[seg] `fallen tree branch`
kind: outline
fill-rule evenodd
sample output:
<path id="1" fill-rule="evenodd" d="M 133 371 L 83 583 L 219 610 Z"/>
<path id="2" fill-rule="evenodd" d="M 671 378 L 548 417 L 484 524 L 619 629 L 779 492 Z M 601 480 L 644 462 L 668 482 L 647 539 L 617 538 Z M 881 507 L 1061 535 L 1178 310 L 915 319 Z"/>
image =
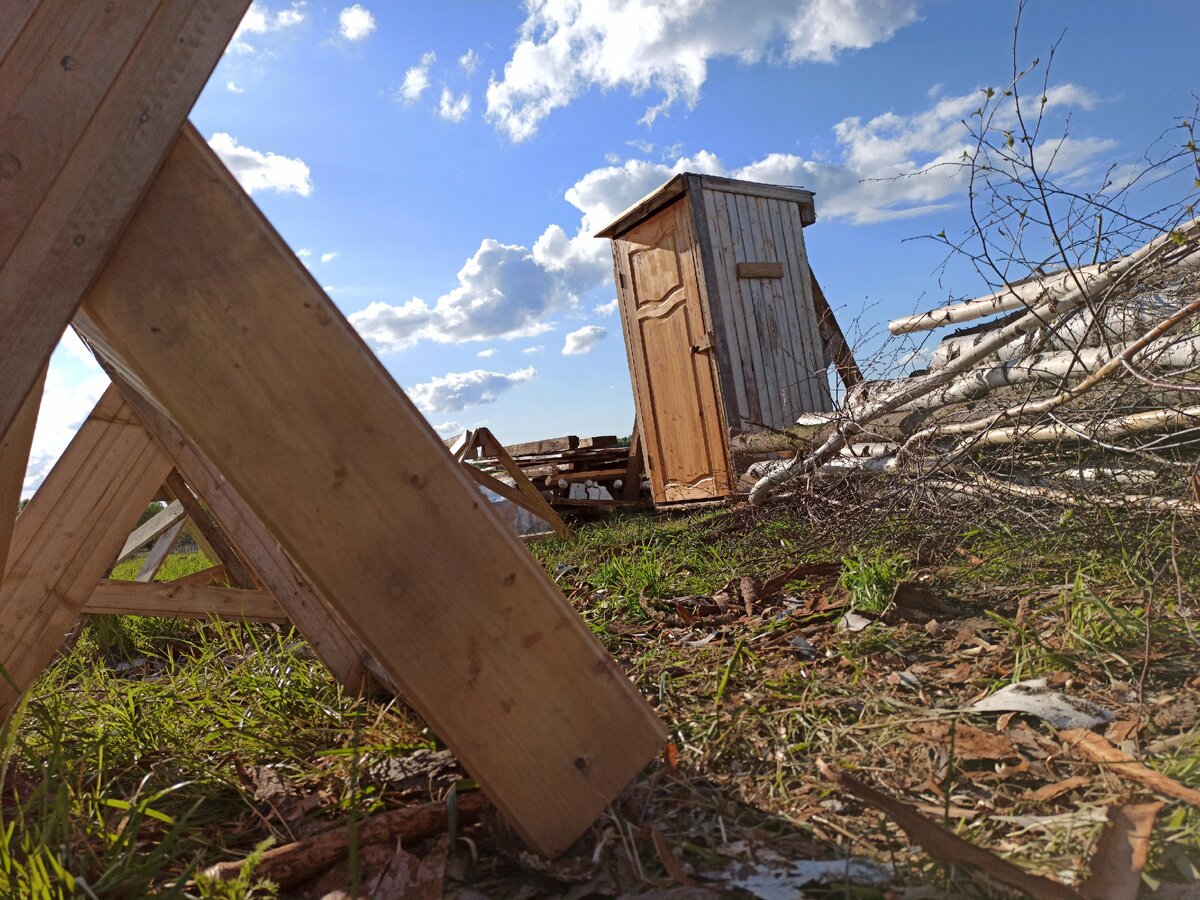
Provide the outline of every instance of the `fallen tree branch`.
<path id="1" fill-rule="evenodd" d="M 299 884 L 321 873 L 347 855 L 352 833 L 350 826 L 341 826 L 302 840 L 267 850 L 253 872 L 255 877 L 268 879 L 282 887 Z M 443 801 L 381 813 L 358 822 L 355 830 L 358 845 L 395 841 L 410 842 L 427 838 L 447 830 L 449 823 L 449 811 L 447 803 Z M 489 804 L 481 792 L 457 794 L 457 821 L 460 826 L 476 822 Z M 205 870 L 205 877 L 219 881 L 232 881 L 242 874 L 243 862 L 239 860 L 216 864 Z"/>

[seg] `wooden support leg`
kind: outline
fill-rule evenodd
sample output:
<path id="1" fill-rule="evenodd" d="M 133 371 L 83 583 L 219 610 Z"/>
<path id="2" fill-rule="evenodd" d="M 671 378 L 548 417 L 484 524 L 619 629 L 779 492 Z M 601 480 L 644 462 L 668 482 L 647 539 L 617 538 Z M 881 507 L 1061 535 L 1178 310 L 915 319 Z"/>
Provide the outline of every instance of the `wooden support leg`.
<path id="1" fill-rule="evenodd" d="M 0 428 L 5 434 L 66 328 L 87 287 L 99 271 L 249 4 L 249 0 L 132 0 L 118 4 L 28 0 L 0 5 L 0 173 Z"/>
<path id="2" fill-rule="evenodd" d="M 16 701 L 54 657 L 142 511 L 169 471 L 171 463 L 141 426 L 115 389 L 108 389 L 16 523 L 7 571 L 0 592 L 0 665 L 7 677 L 0 681 L 0 718 L 7 717 Z"/>
<path id="3" fill-rule="evenodd" d="M 173 501 L 129 534 L 113 565 L 118 564 L 128 559 L 140 548 L 164 534 L 186 519 L 186 513 L 179 501 Z"/>
<path id="4" fill-rule="evenodd" d="M 185 129 L 81 310 L 87 337 L 107 359 L 159 402 L 304 570 L 410 702 L 475 777 L 516 830 L 537 850 L 553 855 L 576 839 L 659 750 L 667 734 L 649 707 L 520 541 L 502 523 L 394 381 L 194 130 Z M 219 520 L 230 525 L 205 493 Z"/>
<path id="5" fill-rule="evenodd" d="M 368 671 L 364 662 L 365 651 L 307 577 L 283 550 L 258 517 L 176 424 L 123 380 L 119 373 L 110 371 L 116 385 L 125 395 L 146 428 L 157 440 L 188 484 L 204 502 L 238 551 L 248 562 L 325 665 L 347 690 L 357 693 L 368 689 Z M 383 685 L 391 690 L 390 681 Z"/>
<path id="6" fill-rule="evenodd" d="M 226 574 L 233 586 L 245 589 L 262 587 L 261 583 L 250 568 L 242 561 L 225 532 L 195 495 L 178 470 L 173 470 L 167 481 L 167 486 L 187 511 L 191 526 L 207 545 L 205 552 L 213 562 L 224 566 Z"/>
<path id="7" fill-rule="evenodd" d="M 213 587 L 184 580 L 143 583 L 105 579 L 99 582 L 83 611 L 89 614 L 109 614 L 199 618 L 203 619 L 215 615 L 228 619 L 286 624 L 289 620 L 270 592 Z"/>
<path id="8" fill-rule="evenodd" d="M 567 538 L 572 534 L 557 512 L 550 505 L 515 462 L 506 450 L 488 429 L 484 428 L 478 430 L 476 439 L 483 448 L 484 454 L 494 457 L 514 480 L 516 488 L 523 500 L 514 502 L 546 521 L 560 537 Z"/>
<path id="9" fill-rule="evenodd" d="M 136 582 L 152 582 L 179 538 L 187 522 L 185 515 L 160 535 L 152 546 L 135 579 Z"/>
<path id="10" fill-rule="evenodd" d="M 623 480 L 622 493 L 622 499 L 630 501 L 639 499 L 644 466 L 644 459 L 641 442 L 640 424 L 635 416 L 632 433 L 628 464 Z"/>
<path id="11" fill-rule="evenodd" d="M 847 390 L 862 381 L 863 377 L 852 351 L 820 286 L 810 267 L 809 272 L 815 311 L 818 321 L 818 331 L 830 352 L 836 369 Z"/>
<path id="12" fill-rule="evenodd" d="M 44 369 L 25 398 L 16 418 L 6 434 L 0 437 L 0 584 L 2 582 L 18 507 L 42 396 L 46 373 Z"/>

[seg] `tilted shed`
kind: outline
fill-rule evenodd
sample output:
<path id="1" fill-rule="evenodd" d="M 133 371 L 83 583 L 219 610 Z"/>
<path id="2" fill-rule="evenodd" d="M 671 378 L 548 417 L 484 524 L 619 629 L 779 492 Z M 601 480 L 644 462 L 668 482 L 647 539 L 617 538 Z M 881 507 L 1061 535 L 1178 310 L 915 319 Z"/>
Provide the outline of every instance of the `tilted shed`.
<path id="1" fill-rule="evenodd" d="M 732 437 L 748 431 L 790 427 L 802 413 L 833 410 L 827 370 L 836 349 L 849 353 L 809 269 L 802 229 L 816 220 L 811 191 L 683 172 L 649 194 L 596 235 L 611 238 L 619 304 L 643 446 L 654 500 L 661 504 L 731 495 L 736 479 L 728 446 Z"/>

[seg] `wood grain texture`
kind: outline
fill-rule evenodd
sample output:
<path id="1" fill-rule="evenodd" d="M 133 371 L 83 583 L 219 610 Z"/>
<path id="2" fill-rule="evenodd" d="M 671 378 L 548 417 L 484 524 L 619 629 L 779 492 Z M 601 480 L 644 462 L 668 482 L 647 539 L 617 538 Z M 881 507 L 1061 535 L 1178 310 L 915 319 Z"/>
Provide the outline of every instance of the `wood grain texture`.
<path id="1" fill-rule="evenodd" d="M 98 584 L 84 607 L 84 612 L 91 614 L 135 615 L 192 618 L 206 618 L 215 615 L 225 619 L 287 624 L 289 620 L 282 608 L 269 592 L 264 591 L 214 587 L 181 581 L 144 583 L 106 579 Z"/>
<path id="2" fill-rule="evenodd" d="M 369 689 L 368 674 L 364 659 L 366 652 L 318 590 L 281 547 L 261 520 L 191 440 L 151 402 L 137 392 L 113 369 L 108 372 L 145 427 L 155 438 L 188 484 L 202 498 L 236 549 L 254 569 L 266 589 L 275 596 L 286 613 L 336 679 L 352 694 Z M 95 339 L 95 329 L 86 322 L 86 315 L 82 310 L 76 320 L 82 331 Z"/>
<path id="3" fill-rule="evenodd" d="M 120 3 L 43 0 L 35 4 L 7 3 L 0 17 L 0 158 L 0 386 L 0 435 L 6 432 L 88 286 L 98 272 L 248 6 L 248 0 L 130 0 Z"/>
<path id="4" fill-rule="evenodd" d="M 521 835 L 542 853 L 555 853 L 570 844 L 659 749 L 666 733 L 654 714 L 529 553 L 492 512 L 419 413 L 196 133 L 189 128 L 181 135 L 83 308 L 120 364 L 134 372 L 311 578 L 418 712 L 451 748 Z"/>
<path id="5" fill-rule="evenodd" d="M 28 688 L 53 658 L 136 521 L 170 469 L 170 461 L 146 433 L 115 389 L 108 389 L 16 522 L 7 570 L 0 591 L 0 663 L 9 678 L 0 680 L 0 719 L 7 716 L 21 693 Z"/>
<path id="6" fill-rule="evenodd" d="M 25 401 L 7 434 L 0 436 L 0 582 L 2 582 L 21 495 L 32 441 L 42 397 L 46 373 L 44 369 L 26 396 Z"/>
<path id="7" fill-rule="evenodd" d="M 688 201 L 682 198 L 613 240 L 619 273 L 618 299 L 621 308 L 642 439 L 653 496 L 656 504 L 727 496 L 732 488 L 731 467 L 728 460 L 723 418 L 716 392 L 717 370 L 707 335 L 709 324 L 699 287 L 699 266 Z"/>
<path id="8" fill-rule="evenodd" d="M 176 470 L 172 470 L 165 483 L 188 514 L 189 530 L 203 540 L 202 548 L 212 562 L 221 564 L 234 587 L 245 589 L 261 588 L 262 584 L 251 569 L 242 560 L 225 532 L 209 511 L 195 495 L 183 476 Z"/>

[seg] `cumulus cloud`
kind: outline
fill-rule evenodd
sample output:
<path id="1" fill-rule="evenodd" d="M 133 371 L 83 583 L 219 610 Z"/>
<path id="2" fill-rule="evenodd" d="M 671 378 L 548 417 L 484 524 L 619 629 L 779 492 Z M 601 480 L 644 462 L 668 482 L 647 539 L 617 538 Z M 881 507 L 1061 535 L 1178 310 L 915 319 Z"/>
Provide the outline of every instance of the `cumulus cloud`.
<path id="1" fill-rule="evenodd" d="M 322 254 L 320 258 L 322 263 L 329 263 L 339 256 L 339 251 L 330 251 Z"/>
<path id="2" fill-rule="evenodd" d="M 603 340 L 607 335 L 607 329 L 593 325 L 587 325 L 569 333 L 565 337 L 564 345 L 561 351 L 562 355 L 583 355 L 589 353 L 599 341 Z"/>
<path id="3" fill-rule="evenodd" d="M 536 370 L 531 366 L 507 374 L 479 369 L 460 373 L 452 372 L 440 377 L 434 377 L 431 381 L 414 385 L 408 389 L 408 395 L 421 410 L 427 413 L 452 413 L 474 406 L 496 401 L 500 395 L 523 383 L 532 380 L 536 375 Z"/>
<path id="4" fill-rule="evenodd" d="M 469 75 L 473 73 L 481 63 L 481 59 L 474 49 L 468 49 L 468 51 L 459 57 L 458 63 L 461 69 Z"/>
<path id="5" fill-rule="evenodd" d="M 281 193 L 293 192 L 307 197 L 312 191 L 310 167 L 298 158 L 291 158 L 271 152 L 265 153 L 240 145 L 230 134 L 219 132 L 213 135 L 208 143 L 234 175 L 245 190 L 250 194 L 262 190 L 271 190 Z"/>
<path id="6" fill-rule="evenodd" d="M 446 438 L 458 435 L 462 433 L 466 430 L 463 425 L 455 421 L 448 421 L 438 424 L 430 423 L 437 434 L 441 437 Z"/>
<path id="7" fill-rule="evenodd" d="M 533 345 L 523 348 L 521 351 L 522 354 L 531 355 L 540 353 L 545 349 L 543 345 Z"/>
<path id="8" fill-rule="evenodd" d="M 498 352 L 496 348 L 485 348 L 477 353 L 477 356 L 481 358 L 489 358 L 494 355 Z"/>
<path id="9" fill-rule="evenodd" d="M 470 110 L 471 102 L 469 94 L 465 92 L 456 97 L 450 87 L 442 87 L 438 108 L 438 115 L 445 120 L 453 122 L 460 122 L 466 117 Z"/>
<path id="10" fill-rule="evenodd" d="M 376 29 L 376 23 L 373 14 L 358 3 L 342 9 L 339 15 L 339 33 L 342 39 L 353 42 L 364 39 Z"/>
<path id="11" fill-rule="evenodd" d="M 619 307 L 619 302 L 617 298 L 614 298 L 606 303 L 597 305 L 593 307 L 593 312 L 598 315 L 607 317 L 617 314 Z"/>
<path id="12" fill-rule="evenodd" d="M 407 70 L 400 88 L 397 93 L 397 99 L 406 104 L 412 104 L 416 102 L 430 85 L 430 70 L 436 59 L 436 52 L 428 51 L 421 56 L 418 64 Z"/>
<path id="13" fill-rule="evenodd" d="M 524 246 L 503 244 L 488 237 L 458 273 L 458 286 L 440 297 L 432 307 L 419 297 L 394 306 L 380 301 L 350 315 L 350 321 L 378 352 L 399 351 L 421 340 L 450 342 L 531 337 L 549 330 L 548 315 L 557 310 L 577 306 L 578 298 L 571 295 L 566 280 L 545 271 Z"/>
<path id="14" fill-rule="evenodd" d="M 231 80 L 226 82 L 226 87 L 227 91 L 237 94 L 241 94 L 245 93 L 245 90 L 237 85 L 234 81 Z"/>
<path id="15" fill-rule="evenodd" d="M 251 35 L 263 35 L 298 25 L 307 19 L 304 0 L 298 0 L 289 7 L 272 11 L 267 4 L 255 0 L 250 5 L 226 49 L 226 53 L 243 54 L 255 53 L 256 47 L 246 38 Z"/>
<path id="16" fill-rule="evenodd" d="M 917 0 L 759 0 L 749 16 L 741 0 L 693 0 L 684 4 L 667 0 L 590 0 L 586 3 L 551 0 L 526 0 L 527 14 L 511 56 L 499 78 L 491 78 L 487 94 L 487 117 L 516 142 L 531 138 L 546 117 L 594 86 L 604 89 L 625 88 L 638 95 L 653 90 L 659 100 L 646 111 L 643 121 L 650 122 L 679 100 L 693 106 L 698 101 L 710 60 L 729 56 L 747 64 L 767 58 L 784 63 L 830 62 L 845 50 L 861 49 L 886 40 L 917 17 Z"/>
<path id="17" fill-rule="evenodd" d="M 975 91 L 958 96 L 935 97 L 926 109 L 907 114 L 888 112 L 866 119 L 851 116 L 833 127 L 834 150 L 818 157 L 773 152 L 741 166 L 730 167 L 708 150 L 668 162 L 633 159 L 587 172 L 566 191 L 563 198 L 579 212 L 575 226 L 548 225 L 529 247 L 486 239 L 459 273 L 459 285 L 431 305 L 417 297 L 396 307 L 379 301 L 350 318 L 377 351 L 401 350 L 421 340 L 452 342 L 530 337 L 550 329 L 553 316 L 579 314 L 583 299 L 605 285 L 611 289 L 612 260 L 609 242 L 591 237 L 633 203 L 677 173 L 686 171 L 807 187 L 816 192 L 818 213 L 823 220 L 840 219 L 858 225 L 924 214 L 958 203 L 965 196 L 964 171 L 959 164 L 963 152 L 974 147 L 963 121 L 981 103 L 982 93 Z M 1114 143 L 1096 138 L 1067 138 L 1056 146 L 1055 177 L 1088 171 Z M 1095 103 L 1094 95 L 1079 86 L 1066 84 L 1047 91 L 1047 112 Z M 611 302 L 594 307 L 597 315 L 610 315 L 617 309 Z M 1003 109 L 995 120 L 1006 128 L 1012 111 Z"/>

